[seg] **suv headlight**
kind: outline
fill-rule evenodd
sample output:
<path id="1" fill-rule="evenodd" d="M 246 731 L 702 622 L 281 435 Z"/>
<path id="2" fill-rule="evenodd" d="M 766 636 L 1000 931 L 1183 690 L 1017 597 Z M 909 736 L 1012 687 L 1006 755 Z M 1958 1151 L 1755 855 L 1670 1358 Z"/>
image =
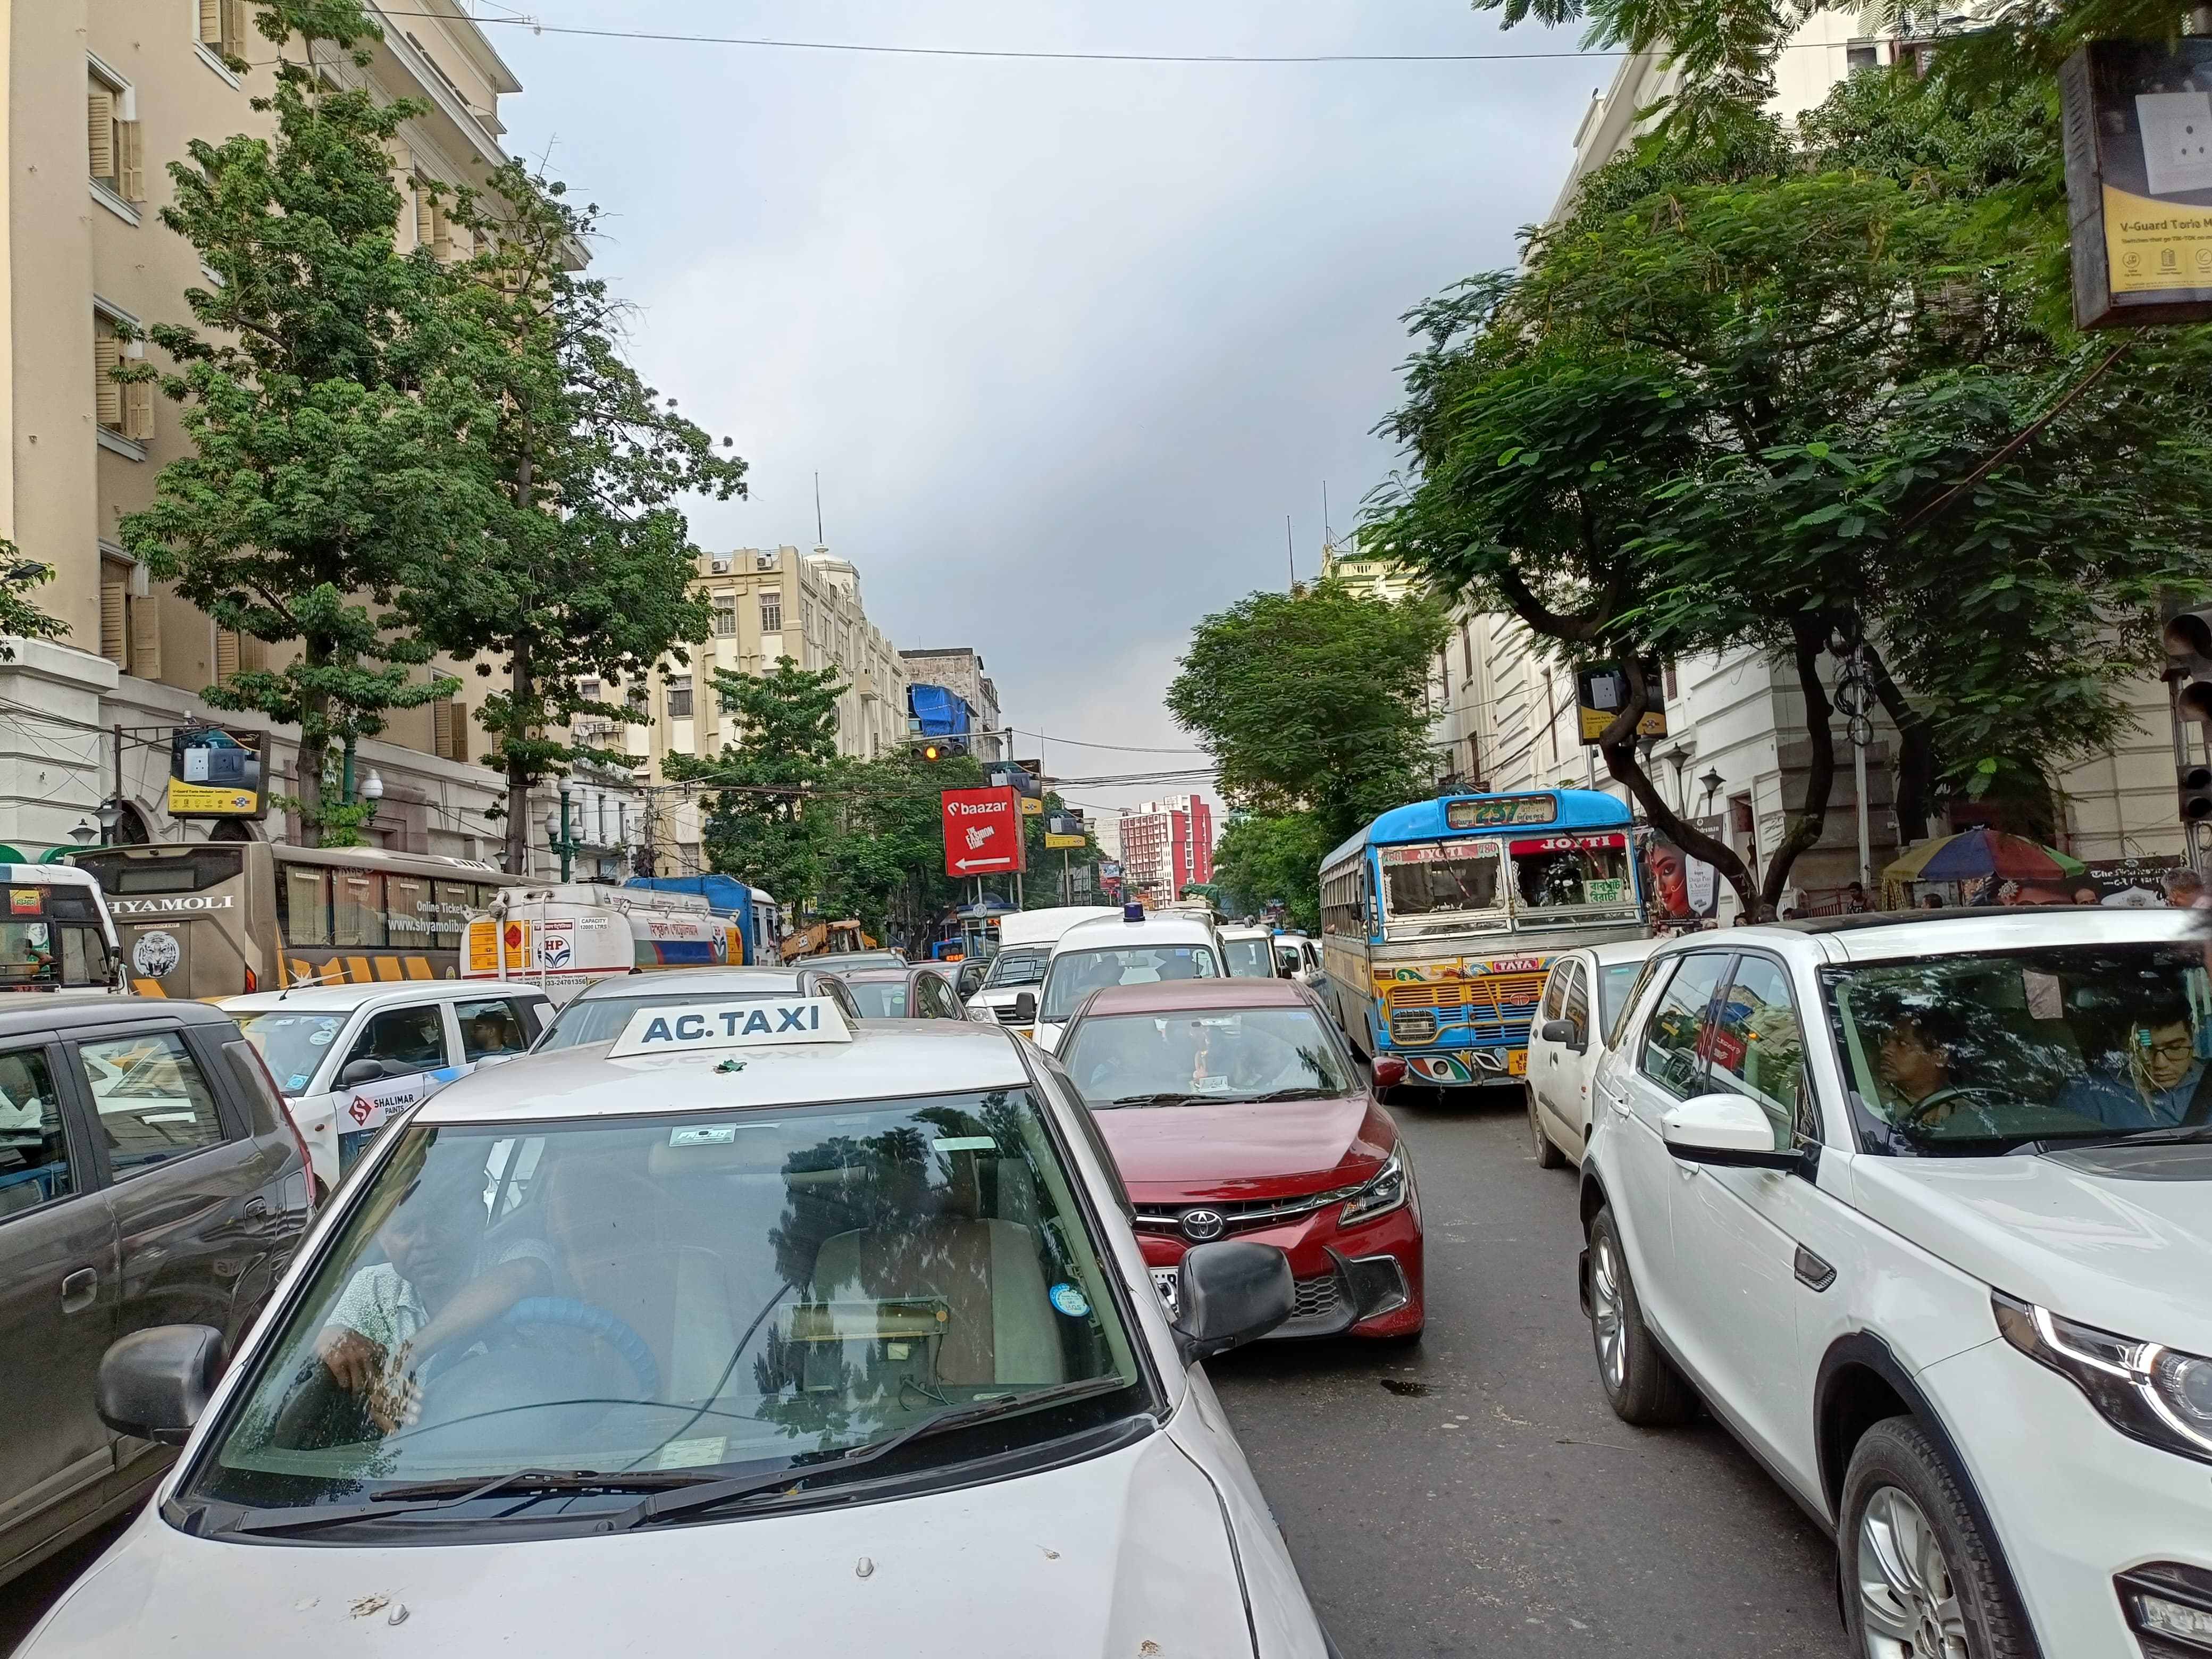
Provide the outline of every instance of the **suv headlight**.
<path id="1" fill-rule="evenodd" d="M 1411 1188 L 1410 1167 L 1402 1143 L 1394 1150 L 1382 1169 L 1345 1204 L 1340 1216 L 1340 1225 L 1346 1227 L 1366 1223 L 1406 1205 Z"/>
<path id="2" fill-rule="evenodd" d="M 2073 1322 L 2021 1299 L 1992 1291 L 1992 1307 L 2000 1332 L 2018 1350 L 2072 1380 L 2109 1422 L 2130 1437 L 2199 1461 L 2212 1462 L 2212 1358 L 2186 1354 L 2153 1342 L 2139 1341 Z"/>

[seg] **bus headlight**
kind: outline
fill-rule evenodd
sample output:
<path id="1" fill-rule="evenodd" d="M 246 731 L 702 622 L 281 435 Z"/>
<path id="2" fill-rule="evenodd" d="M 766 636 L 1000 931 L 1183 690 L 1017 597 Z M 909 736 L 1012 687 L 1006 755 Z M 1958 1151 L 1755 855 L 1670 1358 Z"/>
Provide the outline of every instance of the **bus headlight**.
<path id="1" fill-rule="evenodd" d="M 1340 1226 L 1347 1228 L 1369 1222 L 1405 1206 L 1411 1188 L 1410 1168 L 1402 1145 L 1395 1149 L 1380 1170 L 1352 1198 L 1346 1202 L 1340 1215 Z"/>
<path id="2" fill-rule="evenodd" d="M 1416 1044 L 1432 1042 L 1436 1038 L 1439 1029 L 1437 1013 L 1429 1008 L 1393 1011 L 1389 1018 L 1389 1030 L 1392 1041 L 1403 1043 Z"/>

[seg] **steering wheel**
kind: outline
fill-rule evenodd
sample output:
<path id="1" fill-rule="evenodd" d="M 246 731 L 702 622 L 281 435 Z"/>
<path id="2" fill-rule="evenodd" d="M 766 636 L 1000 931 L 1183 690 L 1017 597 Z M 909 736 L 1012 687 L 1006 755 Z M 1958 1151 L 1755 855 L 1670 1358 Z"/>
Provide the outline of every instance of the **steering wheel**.
<path id="1" fill-rule="evenodd" d="M 2021 1097 L 1987 1085 L 1957 1085 L 1937 1090 L 1911 1108 L 1894 1127 L 1906 1133 L 1918 1133 L 1928 1127 L 1937 1111 L 1955 1112 L 1960 1106 L 1977 1107 L 2026 1103 Z"/>
<path id="2" fill-rule="evenodd" d="M 520 1299 L 493 1322 L 495 1327 L 510 1328 L 526 1325 L 550 1325 L 581 1330 L 604 1340 L 628 1365 L 639 1386 L 641 1398 L 650 1400 L 659 1396 L 662 1382 L 658 1364 L 648 1346 L 628 1323 L 607 1310 L 574 1298 L 538 1297 Z"/>

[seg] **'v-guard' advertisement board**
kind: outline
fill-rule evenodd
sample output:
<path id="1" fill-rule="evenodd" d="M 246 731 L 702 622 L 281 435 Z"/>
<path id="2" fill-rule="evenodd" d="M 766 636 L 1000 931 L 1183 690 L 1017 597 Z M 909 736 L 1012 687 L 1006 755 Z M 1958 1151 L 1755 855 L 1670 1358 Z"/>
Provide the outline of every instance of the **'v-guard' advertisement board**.
<path id="1" fill-rule="evenodd" d="M 2096 42 L 2073 54 L 2061 71 L 2075 322 L 2083 328 L 2187 323 L 2212 319 L 2212 38 L 2185 38 L 2173 43 Z"/>

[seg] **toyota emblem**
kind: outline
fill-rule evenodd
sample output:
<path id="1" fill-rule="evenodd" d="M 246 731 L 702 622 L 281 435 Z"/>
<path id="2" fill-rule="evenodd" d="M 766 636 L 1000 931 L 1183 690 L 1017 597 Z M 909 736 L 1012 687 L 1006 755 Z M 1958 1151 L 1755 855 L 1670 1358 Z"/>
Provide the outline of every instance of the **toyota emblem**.
<path id="1" fill-rule="evenodd" d="M 1199 1207 L 1185 1211 L 1180 1218 L 1181 1229 L 1188 1239 L 1194 1243 L 1202 1243 L 1218 1238 L 1225 1229 L 1225 1218 L 1218 1210 Z"/>

